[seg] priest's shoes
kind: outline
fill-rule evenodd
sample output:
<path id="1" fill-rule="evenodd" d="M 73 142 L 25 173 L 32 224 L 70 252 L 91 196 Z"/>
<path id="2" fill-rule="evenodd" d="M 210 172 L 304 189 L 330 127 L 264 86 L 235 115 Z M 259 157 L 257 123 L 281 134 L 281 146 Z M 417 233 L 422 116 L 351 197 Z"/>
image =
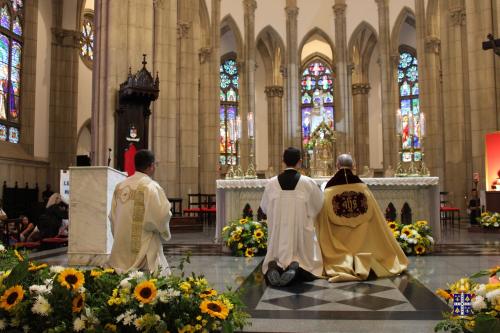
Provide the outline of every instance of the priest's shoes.
<path id="1" fill-rule="evenodd" d="M 266 273 L 267 278 L 269 283 L 273 286 L 280 286 L 281 277 L 278 268 L 276 261 L 270 261 L 268 265 L 268 270 Z"/>
<path id="2" fill-rule="evenodd" d="M 291 283 L 295 277 L 297 273 L 297 271 L 299 267 L 299 263 L 294 261 L 289 265 L 287 269 L 281 276 L 279 283 L 280 286 L 285 286 Z"/>

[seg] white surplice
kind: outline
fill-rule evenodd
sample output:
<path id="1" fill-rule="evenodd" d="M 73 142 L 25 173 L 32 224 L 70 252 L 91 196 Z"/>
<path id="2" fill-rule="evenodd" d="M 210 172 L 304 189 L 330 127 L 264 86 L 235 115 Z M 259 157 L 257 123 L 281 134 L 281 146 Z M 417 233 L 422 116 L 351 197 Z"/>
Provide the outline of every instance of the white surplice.
<path id="1" fill-rule="evenodd" d="M 267 216 L 268 230 L 268 247 L 266 256 L 263 263 L 262 270 L 264 275 L 267 271 L 269 262 L 275 260 L 281 268 L 286 269 L 291 262 L 297 261 L 301 268 L 317 276 L 322 276 L 323 266 L 321 252 L 316 235 L 314 222 L 323 205 L 323 193 L 312 179 L 306 176 L 301 176 L 294 190 L 282 190 L 277 177 L 273 177 L 267 184 L 260 204 L 261 208 Z"/>
<path id="2" fill-rule="evenodd" d="M 170 273 L 169 267 L 163 252 L 162 242 L 170 239 L 169 223 L 171 215 L 170 210 L 171 206 L 163 190 L 158 183 L 145 174 L 137 171 L 135 174 L 117 185 L 114 192 L 111 211 L 109 216 L 114 240 L 110 258 L 108 264 L 119 272 L 125 272 L 133 270 L 143 270 L 151 272 L 160 270 L 162 274 L 166 275 Z"/>

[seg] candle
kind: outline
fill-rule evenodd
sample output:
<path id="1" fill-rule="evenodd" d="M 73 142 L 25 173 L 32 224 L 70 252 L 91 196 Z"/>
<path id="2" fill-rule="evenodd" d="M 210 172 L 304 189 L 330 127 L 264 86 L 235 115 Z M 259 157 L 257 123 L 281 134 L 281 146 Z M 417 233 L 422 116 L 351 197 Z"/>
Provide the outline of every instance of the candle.
<path id="1" fill-rule="evenodd" d="M 423 113 L 420 113 L 420 133 L 423 138 L 425 136 L 426 128 L 425 117 Z"/>
<path id="2" fill-rule="evenodd" d="M 399 135 L 401 132 L 402 120 L 401 111 L 399 108 L 396 113 L 397 117 L 396 118 L 396 130 Z"/>
<path id="3" fill-rule="evenodd" d="M 240 139 L 241 137 L 241 120 L 240 116 L 237 116 L 236 119 L 236 139 Z"/>
<path id="4" fill-rule="evenodd" d="M 248 136 L 250 137 L 254 137 L 254 128 L 253 113 L 248 113 L 247 117 L 248 127 Z"/>
<path id="5" fill-rule="evenodd" d="M 234 135 L 234 121 L 233 119 L 229 119 L 228 121 L 227 128 L 228 136 L 230 141 L 234 141 L 235 140 Z"/>
<path id="6" fill-rule="evenodd" d="M 410 112 L 408 115 L 408 123 L 409 131 L 409 135 L 413 135 L 415 134 L 414 129 L 414 123 L 413 114 Z"/>

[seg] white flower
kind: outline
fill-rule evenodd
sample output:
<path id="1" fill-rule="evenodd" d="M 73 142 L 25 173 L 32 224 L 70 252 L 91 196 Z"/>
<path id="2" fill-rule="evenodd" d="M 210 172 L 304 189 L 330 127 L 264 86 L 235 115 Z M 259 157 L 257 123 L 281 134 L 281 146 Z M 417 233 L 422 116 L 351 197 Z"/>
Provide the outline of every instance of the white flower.
<path id="1" fill-rule="evenodd" d="M 25 325 L 22 327 L 24 332 L 26 333 L 30 332 L 30 327 L 27 325 Z"/>
<path id="2" fill-rule="evenodd" d="M 144 273 L 141 271 L 133 271 L 129 273 L 129 278 L 132 279 L 140 279 L 144 277 Z"/>
<path id="3" fill-rule="evenodd" d="M 428 235 L 425 237 L 431 242 L 429 243 L 434 244 L 434 240 L 432 236 Z"/>
<path id="4" fill-rule="evenodd" d="M 61 273 L 64 269 L 65 271 L 65 267 L 61 266 L 51 266 L 50 269 L 51 272 L 54 273 Z"/>
<path id="5" fill-rule="evenodd" d="M 137 316 L 134 314 L 133 310 L 128 310 L 123 314 L 119 315 L 116 319 L 117 324 L 118 323 L 123 320 L 123 325 L 125 325 L 125 326 L 129 325 L 134 321 Z"/>
<path id="6" fill-rule="evenodd" d="M 6 252 L 6 248 L 1 244 L 0 245 L 0 253 Z"/>
<path id="7" fill-rule="evenodd" d="M 81 331 L 83 331 L 85 328 L 85 321 L 84 317 L 79 317 L 75 319 L 73 323 L 73 329 L 78 332 Z"/>
<path id="8" fill-rule="evenodd" d="M 121 281 L 120 282 L 120 287 L 126 289 L 130 289 L 131 287 L 131 283 L 129 282 L 131 278 L 129 277 L 130 278 L 126 278 Z"/>
<path id="9" fill-rule="evenodd" d="M 157 296 L 161 302 L 165 303 L 169 301 L 170 298 L 179 296 L 180 295 L 180 291 L 179 290 L 175 290 L 171 288 L 170 288 L 166 290 L 159 290 Z"/>
<path id="10" fill-rule="evenodd" d="M 487 305 L 482 296 L 477 296 L 471 301 L 473 310 L 478 311 L 479 311 L 486 308 L 487 306 Z"/>
<path id="11" fill-rule="evenodd" d="M 474 293 L 479 296 L 483 296 L 483 298 L 486 294 L 486 285 L 484 284 L 480 284 L 474 288 Z"/>
<path id="12" fill-rule="evenodd" d="M 496 222 L 492 225 L 495 227 L 499 227 L 499 223 L 497 222 Z"/>
<path id="13" fill-rule="evenodd" d="M 36 297 L 36 300 L 32 307 L 32 312 L 36 314 L 38 314 L 42 316 L 48 316 L 52 309 L 51 306 L 47 300 L 42 296 L 40 295 Z"/>
<path id="14" fill-rule="evenodd" d="M 7 323 L 4 321 L 6 320 L 0 319 L 0 330 L 4 330 L 7 326 Z"/>
<path id="15" fill-rule="evenodd" d="M 40 295 L 50 293 L 50 292 L 52 288 L 50 286 L 50 288 L 46 285 L 33 285 L 29 287 L 29 290 L 31 294 L 36 294 Z"/>
<path id="16" fill-rule="evenodd" d="M 486 297 L 493 305 L 498 304 L 500 304 L 500 288 L 498 288 L 486 293 Z"/>

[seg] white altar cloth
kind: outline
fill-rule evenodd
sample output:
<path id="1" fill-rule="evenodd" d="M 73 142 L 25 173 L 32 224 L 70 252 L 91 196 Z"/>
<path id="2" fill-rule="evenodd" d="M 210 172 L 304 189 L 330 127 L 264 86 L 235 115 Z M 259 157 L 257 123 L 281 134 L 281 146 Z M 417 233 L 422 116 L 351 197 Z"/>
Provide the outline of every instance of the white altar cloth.
<path id="1" fill-rule="evenodd" d="M 383 212 L 391 201 L 395 207 L 399 217 L 402 206 L 406 202 L 411 206 L 413 220 L 427 220 L 432 228 L 435 240 L 439 241 L 441 237 L 439 213 L 439 177 L 394 177 L 390 178 L 361 178 L 367 184 L 377 200 Z M 240 218 L 246 202 L 250 204 L 255 215 L 256 215 L 264 189 L 269 179 L 236 179 L 228 180 L 222 179 L 216 181 L 217 191 L 216 237 L 216 241 L 220 242 L 222 228 L 230 221 Z M 315 178 L 316 183 L 320 186 L 331 178 Z"/>

